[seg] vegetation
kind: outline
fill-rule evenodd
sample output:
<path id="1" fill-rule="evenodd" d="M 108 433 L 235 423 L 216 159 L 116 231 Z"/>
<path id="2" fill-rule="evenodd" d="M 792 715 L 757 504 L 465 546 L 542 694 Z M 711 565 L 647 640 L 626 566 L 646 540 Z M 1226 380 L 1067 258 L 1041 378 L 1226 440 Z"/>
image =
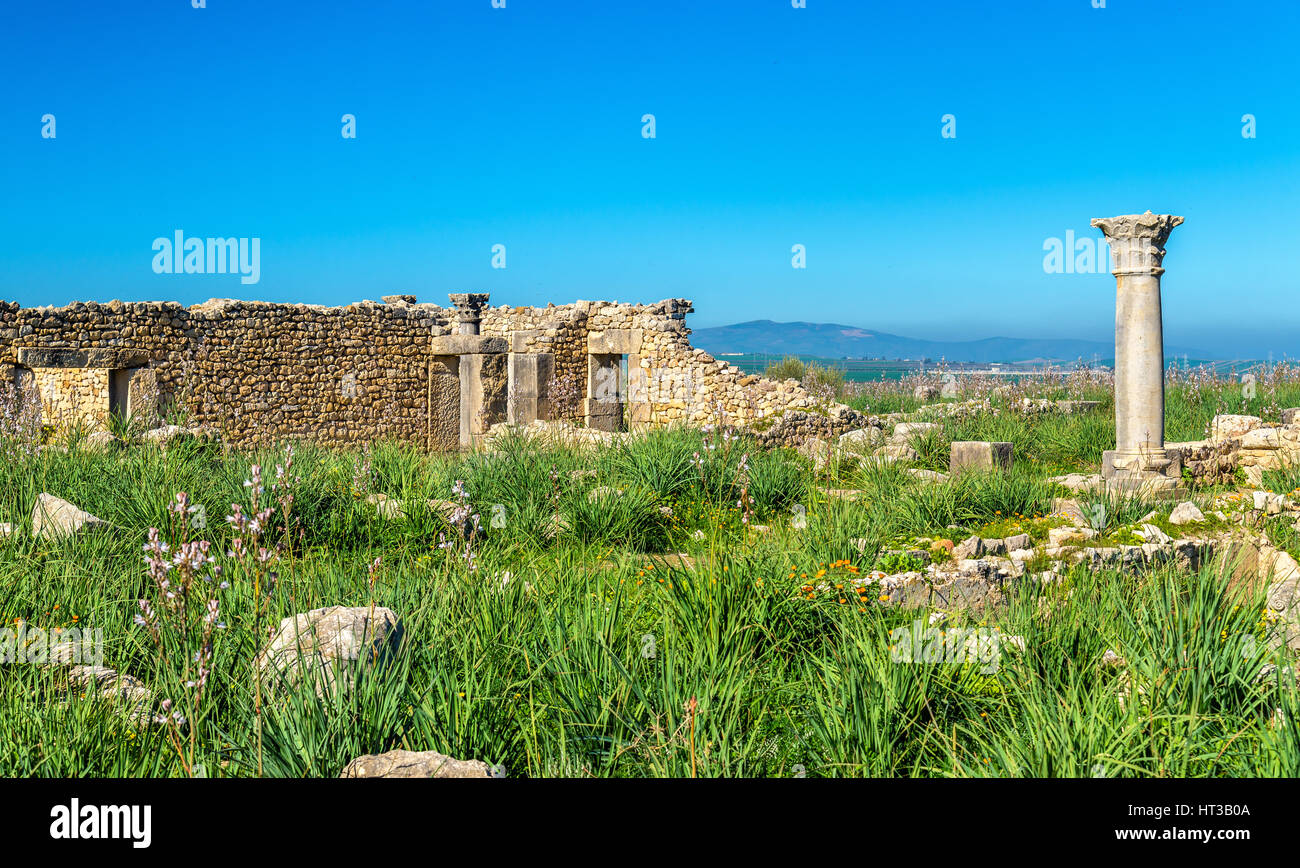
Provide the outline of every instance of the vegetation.
<path id="1" fill-rule="evenodd" d="M 0 680 L 0 774 L 11 776 L 336 776 L 353 757 L 403 747 L 483 760 L 512 776 L 1292 776 L 1300 773 L 1297 691 L 1281 672 L 1294 662 L 1265 644 L 1263 592 L 1231 587 L 1215 566 L 1191 573 L 1172 566 L 1135 573 L 1075 568 L 1058 584 L 1023 587 L 1007 608 L 929 625 L 927 611 L 892 608 L 862 578 L 872 570 L 916 567 L 907 550 L 930 539 L 1026 532 L 1040 542 L 1052 525 L 1053 472 L 1094 469 L 1111 431 L 1109 396 L 1098 410 L 1077 415 L 1004 413 L 952 417 L 921 449 L 923 463 L 936 465 L 952 439 L 999 439 L 1016 444 L 1015 472 L 922 483 L 897 466 L 836 461 L 820 473 L 791 450 L 764 451 L 734 432 L 668 430 L 585 454 L 508 439 L 496 454 L 432 455 L 385 443 L 360 453 L 305 447 L 239 453 L 197 441 L 95 454 L 74 438 L 66 451 L 7 441 L 9 459 L 0 470 L 0 518 L 16 530 L 0 547 L 0 615 L 11 628 L 103 630 L 106 665 L 140 678 L 154 692 L 148 721 L 135 722 L 122 702 L 66 687 L 61 668 L 14 661 Z M 318 693 L 310 683 L 286 692 L 263 682 L 253 660 L 280 618 L 326 605 L 385 606 L 401 616 L 406 634 L 396 654 Z M 40 492 L 54 492 L 122 529 L 117 534 L 54 542 L 31 537 L 30 513 Z M 937 630 L 994 630 L 1021 639 L 993 661 L 909 662 L 899 645 L 937 642 Z M 172 557 L 205 540 L 205 557 L 165 574 L 188 592 L 171 604 L 142 557 L 152 527 Z M 1228 398 L 1204 385 L 1174 384 L 1169 413 L 1186 437 Z M 1129 500 L 1102 503 L 1110 529 L 1136 520 L 1153 505 Z M 410 506 L 403 518 L 384 518 L 367 498 L 379 492 Z M 860 491 L 853 501 L 826 496 L 826 486 Z M 1278 543 L 1292 547 L 1296 533 L 1273 527 Z M 1291 395 L 1280 383 L 1268 399 L 1286 405 Z M 463 508 L 450 522 L 437 500 Z"/>

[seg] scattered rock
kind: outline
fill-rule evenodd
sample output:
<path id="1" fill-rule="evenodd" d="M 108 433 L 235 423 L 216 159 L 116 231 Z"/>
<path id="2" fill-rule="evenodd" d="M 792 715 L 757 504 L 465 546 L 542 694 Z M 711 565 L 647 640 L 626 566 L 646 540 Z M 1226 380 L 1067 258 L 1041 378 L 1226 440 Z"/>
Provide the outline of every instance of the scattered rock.
<path id="1" fill-rule="evenodd" d="M 357 662 L 376 662 L 398 647 L 402 636 L 402 628 L 396 614 L 384 607 L 355 607 L 333 606 L 313 610 L 283 619 L 267 647 L 256 657 L 255 664 L 265 671 L 275 673 L 290 685 L 306 679 L 314 684 L 318 693 L 322 693 L 337 677 L 344 676 Z"/>
<path id="2" fill-rule="evenodd" d="M 123 444 L 110 431 L 96 431 L 87 435 L 80 445 L 85 452 L 100 453 L 108 453 L 118 448 Z"/>
<path id="3" fill-rule="evenodd" d="M 847 432 L 841 435 L 838 440 L 839 447 L 847 452 L 858 454 L 864 454 L 873 450 L 884 442 L 885 438 L 881 429 L 874 427 L 868 427 Z"/>
<path id="4" fill-rule="evenodd" d="M 952 554 L 955 559 L 960 561 L 979 557 L 985 553 L 984 540 L 977 535 L 972 535 L 954 547 Z"/>
<path id="5" fill-rule="evenodd" d="M 1218 441 L 1237 438 L 1263 425 L 1262 419 L 1256 416 L 1229 414 L 1214 416 L 1211 425 L 1211 439 Z"/>
<path id="6" fill-rule="evenodd" d="M 1053 528 L 1048 530 L 1049 543 L 1054 546 L 1061 546 L 1074 543 L 1080 543 L 1097 536 L 1097 532 L 1087 527 L 1066 526 Z"/>
<path id="7" fill-rule="evenodd" d="M 188 439 L 203 441 L 211 441 L 219 439 L 219 435 L 216 430 L 206 426 L 186 427 L 178 425 L 166 425 L 161 427 L 147 431 L 140 435 L 140 439 L 146 443 L 156 445 L 164 449 L 178 442 Z"/>
<path id="8" fill-rule="evenodd" d="M 1283 495 L 1274 494 L 1267 491 L 1253 491 L 1253 498 L 1254 509 L 1261 511 L 1268 515 L 1274 515 L 1281 514 L 1287 504 Z"/>
<path id="9" fill-rule="evenodd" d="M 1161 544 L 1165 544 L 1173 542 L 1173 538 L 1154 525 L 1148 524 L 1144 524 L 1134 533 L 1149 543 Z"/>
<path id="10" fill-rule="evenodd" d="M 1092 492 L 1105 488 L 1105 482 L 1100 474 L 1086 474 L 1072 473 L 1062 476 L 1050 477 L 1049 481 L 1075 492 Z"/>
<path id="11" fill-rule="evenodd" d="M 48 493 L 42 493 L 38 497 L 32 512 L 33 535 L 38 539 L 59 539 L 82 535 L 93 532 L 107 532 L 113 530 L 113 525 L 77 507 L 71 503 Z"/>
<path id="12" fill-rule="evenodd" d="M 1204 515 L 1195 504 L 1189 501 L 1185 501 L 1177 505 L 1172 511 L 1169 519 L 1170 523 L 1179 526 L 1192 523 L 1202 522 L 1206 519 Z"/>
<path id="13" fill-rule="evenodd" d="M 1031 548 L 1032 542 L 1030 535 L 1026 533 L 1022 533 L 1007 537 L 1004 541 L 1006 550 L 1011 553 Z"/>
<path id="14" fill-rule="evenodd" d="M 349 762 L 341 774 L 340 778 L 489 778 L 493 776 L 488 766 L 480 760 L 459 760 L 431 751 L 394 750 L 382 754 L 361 756 Z"/>

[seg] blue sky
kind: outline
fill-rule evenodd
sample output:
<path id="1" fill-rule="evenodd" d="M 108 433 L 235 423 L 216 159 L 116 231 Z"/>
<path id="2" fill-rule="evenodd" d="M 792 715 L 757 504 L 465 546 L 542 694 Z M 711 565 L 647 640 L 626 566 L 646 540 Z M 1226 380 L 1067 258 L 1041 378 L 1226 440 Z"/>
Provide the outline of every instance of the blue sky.
<path id="1" fill-rule="evenodd" d="M 508 0 L 504 10 L 485 0 L 274 3 L 237 1 L 44 2 L 8 6 L 0 43 L 0 174 L 7 205 L 0 214 L 0 297 L 31 305 L 97 300 L 244 298 L 336 304 L 403 291 L 443 303 L 448 291 L 484 290 L 506 304 L 692 297 L 696 327 L 760 318 L 840 322 L 917 337 L 1108 337 L 1113 334 L 1114 283 L 1109 274 L 1044 274 L 1045 239 L 1098 236 L 1088 219 L 1150 209 L 1186 217 L 1169 242 L 1164 287 L 1166 342 L 1256 357 L 1300 353 L 1296 231 L 1300 231 L 1300 3 L 1187 0 L 1027 0 L 910 2 L 747 0 Z M 189 236 L 260 237 L 261 282 L 247 287 L 236 276 L 154 274 L 152 241 L 181 229 Z M 791 245 L 806 245 L 807 268 L 791 268 Z M 506 245 L 506 269 L 492 268 L 492 245 Z M 642 138 L 643 114 L 656 115 L 656 139 Z M 356 115 L 356 139 L 341 136 L 343 114 Z M 44 114 L 56 116 L 56 139 L 41 138 Z M 956 116 L 956 138 L 941 137 L 942 115 Z M 1246 113 L 1256 116 L 1256 138 L 1241 136 Z"/>

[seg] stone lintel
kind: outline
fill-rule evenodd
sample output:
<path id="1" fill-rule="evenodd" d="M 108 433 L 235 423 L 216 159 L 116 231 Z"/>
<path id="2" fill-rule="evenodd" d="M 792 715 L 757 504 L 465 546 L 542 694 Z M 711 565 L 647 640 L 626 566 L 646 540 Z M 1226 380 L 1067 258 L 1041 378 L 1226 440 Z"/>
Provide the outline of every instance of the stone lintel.
<path id="1" fill-rule="evenodd" d="M 631 355 L 640 353 L 643 336 L 643 329 L 608 329 L 603 331 L 589 331 L 588 336 L 588 353 L 596 355 Z"/>
<path id="2" fill-rule="evenodd" d="M 74 368 L 119 369 L 142 366 L 148 364 L 149 358 L 145 351 L 130 349 L 89 349 L 83 350 L 64 348 L 21 347 L 17 349 L 17 360 L 20 365 L 31 368 Z"/>
<path id="3" fill-rule="evenodd" d="M 508 344 L 505 338 L 466 334 L 434 336 L 431 340 L 430 349 L 431 355 L 442 356 L 477 354 L 500 354 L 508 351 Z"/>

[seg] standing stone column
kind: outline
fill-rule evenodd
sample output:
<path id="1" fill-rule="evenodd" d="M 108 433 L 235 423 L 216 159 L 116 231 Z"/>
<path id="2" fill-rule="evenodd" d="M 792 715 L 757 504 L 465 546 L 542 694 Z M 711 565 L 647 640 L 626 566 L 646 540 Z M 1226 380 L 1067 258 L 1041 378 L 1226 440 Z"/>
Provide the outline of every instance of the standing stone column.
<path id="1" fill-rule="evenodd" d="M 1115 369 L 1116 449 L 1103 453 L 1103 477 L 1142 482 L 1157 476 L 1172 477 L 1171 483 L 1181 474 L 1181 462 L 1164 448 L 1164 366 L 1161 297 L 1161 281 L 1164 246 L 1173 228 L 1185 221 L 1181 216 L 1151 214 L 1150 210 L 1142 214 L 1092 219 L 1091 225 L 1102 230 L 1112 250 L 1112 272 L 1117 279 Z"/>
<path id="2" fill-rule="evenodd" d="M 459 382 L 459 444 L 463 449 L 478 445 L 492 424 L 503 420 L 506 411 L 508 378 L 507 361 L 508 346 L 505 338 L 480 336 L 481 315 L 489 296 L 485 293 L 460 293 L 448 295 L 458 311 L 458 334 L 436 336 L 431 339 L 430 352 L 437 369 L 456 371 Z"/>

